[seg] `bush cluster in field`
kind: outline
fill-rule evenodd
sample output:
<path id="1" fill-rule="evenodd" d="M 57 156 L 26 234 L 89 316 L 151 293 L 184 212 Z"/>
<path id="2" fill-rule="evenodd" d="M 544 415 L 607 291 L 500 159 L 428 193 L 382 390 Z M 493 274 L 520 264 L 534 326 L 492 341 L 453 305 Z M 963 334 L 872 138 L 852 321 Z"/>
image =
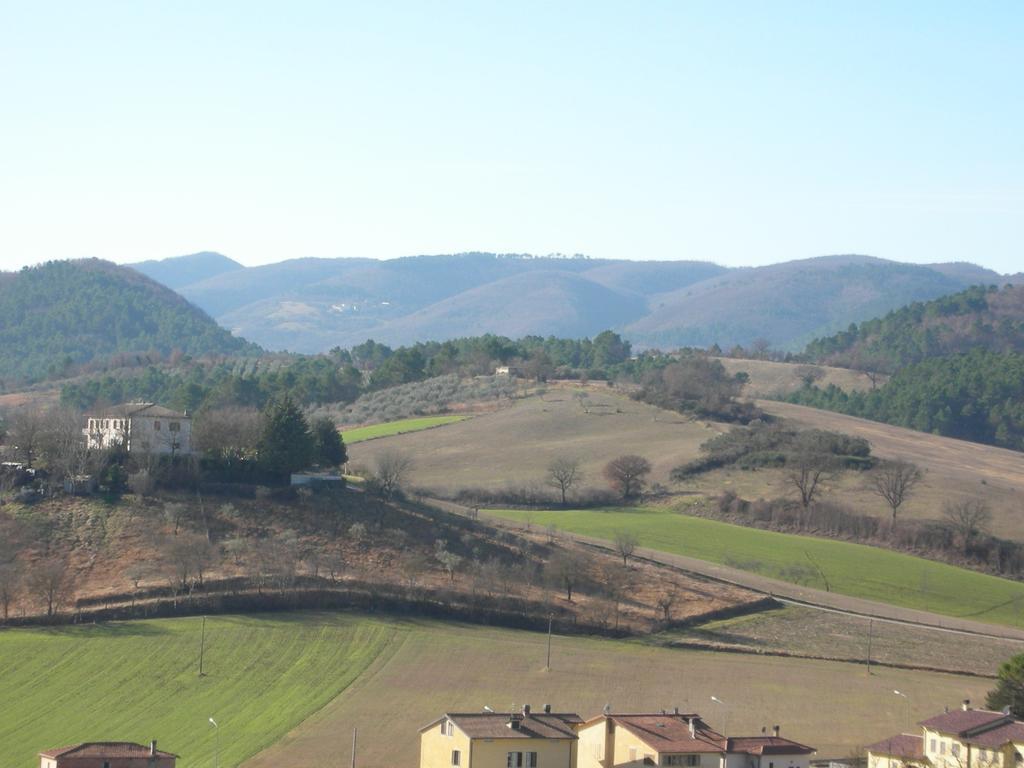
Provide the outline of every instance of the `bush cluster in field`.
<path id="1" fill-rule="evenodd" d="M 350 405 L 341 409 L 328 407 L 317 409 L 316 415 L 328 415 L 338 423 L 355 425 L 392 421 L 417 416 L 431 415 L 445 411 L 454 404 L 511 398 L 517 394 L 517 383 L 507 377 L 480 377 L 465 379 L 455 375 L 446 375 L 419 382 L 414 382 L 366 394 Z"/>

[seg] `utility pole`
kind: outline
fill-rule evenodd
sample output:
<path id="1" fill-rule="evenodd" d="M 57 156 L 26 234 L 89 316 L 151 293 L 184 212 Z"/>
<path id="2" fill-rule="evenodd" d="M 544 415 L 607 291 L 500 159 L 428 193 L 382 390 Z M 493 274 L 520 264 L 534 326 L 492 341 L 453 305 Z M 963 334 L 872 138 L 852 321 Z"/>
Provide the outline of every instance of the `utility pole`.
<path id="1" fill-rule="evenodd" d="M 351 753 L 351 768 L 356 768 L 356 759 L 357 737 L 357 728 L 353 728 L 352 748 Z"/>
<path id="2" fill-rule="evenodd" d="M 549 614 L 549 621 L 547 639 L 547 654 L 545 670 L 550 670 L 551 664 L 551 653 L 552 631 L 553 614 Z"/>
<path id="3" fill-rule="evenodd" d="M 204 615 L 202 618 L 201 642 L 199 662 L 199 676 L 204 676 L 204 662 L 205 640 L 205 628 L 206 618 Z"/>
<path id="4" fill-rule="evenodd" d="M 869 619 L 868 635 L 867 658 L 867 670 L 869 675 L 872 675 L 871 668 L 872 640 L 873 632 L 873 619 Z"/>

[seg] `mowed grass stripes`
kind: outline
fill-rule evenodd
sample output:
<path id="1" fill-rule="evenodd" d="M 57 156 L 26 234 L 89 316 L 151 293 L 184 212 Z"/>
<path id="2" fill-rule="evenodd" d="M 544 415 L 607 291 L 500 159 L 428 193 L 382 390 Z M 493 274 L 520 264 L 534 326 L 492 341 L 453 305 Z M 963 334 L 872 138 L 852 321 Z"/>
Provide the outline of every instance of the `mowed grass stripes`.
<path id="1" fill-rule="evenodd" d="M 216 733 L 208 718 L 213 717 L 220 727 L 220 765 L 233 766 L 274 742 L 346 689 L 376 658 L 393 650 L 398 631 L 394 625 L 346 615 L 303 613 L 294 615 L 209 617 L 206 623 L 205 676 L 197 675 L 202 618 L 137 621 L 76 628 L 14 629 L 0 631 L 0 744 L 4 745 L 5 765 L 29 767 L 38 764 L 37 752 L 81 741 L 124 740 L 145 743 L 157 738 L 161 748 L 180 754 L 182 767 L 214 765 Z"/>
<path id="2" fill-rule="evenodd" d="M 1024 583 L 1008 580 L 885 549 L 841 541 L 760 530 L 681 514 L 664 507 L 623 508 L 532 512 L 517 510 L 492 510 L 496 514 L 523 522 L 529 517 L 536 526 L 553 525 L 562 530 L 612 540 L 619 531 L 628 530 L 636 534 L 642 547 L 698 558 L 821 589 L 827 587 L 816 571 L 819 567 L 834 592 L 942 614 L 1000 624 L 1024 627 Z M 799 570 L 801 579 L 793 578 Z"/>
<path id="3" fill-rule="evenodd" d="M 438 416 L 405 419 L 396 421 L 343 430 L 342 435 L 346 444 L 352 444 L 376 438 L 385 437 L 419 431 L 449 424 L 460 421 L 467 417 L 461 415 L 444 415 Z"/>

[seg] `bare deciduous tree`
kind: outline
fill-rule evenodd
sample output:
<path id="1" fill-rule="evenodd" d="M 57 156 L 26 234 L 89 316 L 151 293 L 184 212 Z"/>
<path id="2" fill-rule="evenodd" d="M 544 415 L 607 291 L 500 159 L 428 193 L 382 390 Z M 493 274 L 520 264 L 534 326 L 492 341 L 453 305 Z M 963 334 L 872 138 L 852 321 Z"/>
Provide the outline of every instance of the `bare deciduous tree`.
<path id="1" fill-rule="evenodd" d="M 884 462 L 873 474 L 872 481 L 872 490 L 886 501 L 891 510 L 891 521 L 895 522 L 898 509 L 910 495 L 922 476 L 920 469 L 912 463 L 903 461 Z"/>
<path id="2" fill-rule="evenodd" d="M 10 607 L 20 592 L 22 584 L 22 571 L 14 562 L 0 563 L 0 609 L 2 609 L 3 620 L 6 622 L 9 617 Z"/>
<path id="3" fill-rule="evenodd" d="M 814 365 L 801 365 L 796 368 L 795 373 L 805 387 L 810 387 L 825 377 L 825 371 L 821 368 Z"/>
<path id="4" fill-rule="evenodd" d="M 656 603 L 658 607 L 662 612 L 662 620 L 667 623 L 671 620 L 671 611 L 673 607 L 679 600 L 679 593 L 676 585 L 672 585 L 659 593 L 656 599 Z"/>
<path id="5" fill-rule="evenodd" d="M 412 456 L 406 452 L 396 449 L 388 449 L 381 452 L 377 457 L 375 463 L 375 478 L 378 491 L 382 497 L 389 500 L 395 497 L 400 491 L 408 475 L 413 470 L 414 462 Z"/>
<path id="6" fill-rule="evenodd" d="M 624 455 L 612 460 L 604 467 L 603 474 L 613 489 L 622 495 L 623 499 L 627 500 L 641 493 L 646 477 L 651 471 L 652 467 L 649 461 L 641 456 L 633 455 Z"/>
<path id="7" fill-rule="evenodd" d="M 12 446 L 18 460 L 29 466 L 33 466 L 41 451 L 44 440 L 45 424 L 44 412 L 35 408 L 25 407 L 13 412 L 10 417 L 7 424 L 7 441 Z"/>
<path id="8" fill-rule="evenodd" d="M 558 585 L 565 590 L 567 601 L 572 602 L 574 590 L 579 582 L 583 569 L 583 561 L 577 553 L 569 550 L 559 550 L 552 557 L 545 566 L 545 573 L 553 583 Z"/>
<path id="9" fill-rule="evenodd" d="M 786 476 L 788 482 L 797 490 L 801 504 L 806 511 L 812 505 L 816 496 L 820 494 L 823 485 L 831 476 L 832 460 L 827 456 L 808 447 L 797 452 L 787 459 L 786 463 L 788 470 Z"/>
<path id="10" fill-rule="evenodd" d="M 575 458 L 561 457 L 551 462 L 547 469 L 547 484 L 560 490 L 562 507 L 567 504 L 567 492 L 580 482 L 582 476 L 579 469 L 579 460 Z"/>
<path id="11" fill-rule="evenodd" d="M 27 589 L 45 605 L 48 618 L 54 616 L 66 602 L 73 597 L 74 589 L 72 575 L 66 562 L 60 559 L 54 558 L 36 564 L 29 570 L 27 578 Z"/>
<path id="12" fill-rule="evenodd" d="M 992 518 L 992 511 L 985 502 L 977 499 L 966 499 L 968 500 L 952 501 L 946 502 L 943 507 L 943 516 L 960 538 L 964 551 L 968 549 L 974 537 L 987 530 Z"/>
<path id="13" fill-rule="evenodd" d="M 624 566 L 628 565 L 628 560 L 633 554 L 638 543 L 638 538 L 636 534 L 627 530 L 621 530 L 615 534 L 614 540 L 614 544 L 616 551 L 623 561 Z"/>

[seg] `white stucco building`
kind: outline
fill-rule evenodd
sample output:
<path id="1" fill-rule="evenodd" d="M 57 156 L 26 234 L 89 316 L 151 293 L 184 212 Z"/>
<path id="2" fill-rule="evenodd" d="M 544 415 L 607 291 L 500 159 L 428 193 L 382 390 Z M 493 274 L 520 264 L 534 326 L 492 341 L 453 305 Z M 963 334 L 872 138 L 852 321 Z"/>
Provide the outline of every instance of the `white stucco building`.
<path id="1" fill-rule="evenodd" d="M 84 431 L 89 449 L 105 449 L 123 445 L 129 453 L 145 453 L 175 456 L 192 454 L 191 418 L 187 413 L 174 411 L 152 403 L 127 403 L 107 409 L 103 413 L 88 417 L 87 425 Z"/>

